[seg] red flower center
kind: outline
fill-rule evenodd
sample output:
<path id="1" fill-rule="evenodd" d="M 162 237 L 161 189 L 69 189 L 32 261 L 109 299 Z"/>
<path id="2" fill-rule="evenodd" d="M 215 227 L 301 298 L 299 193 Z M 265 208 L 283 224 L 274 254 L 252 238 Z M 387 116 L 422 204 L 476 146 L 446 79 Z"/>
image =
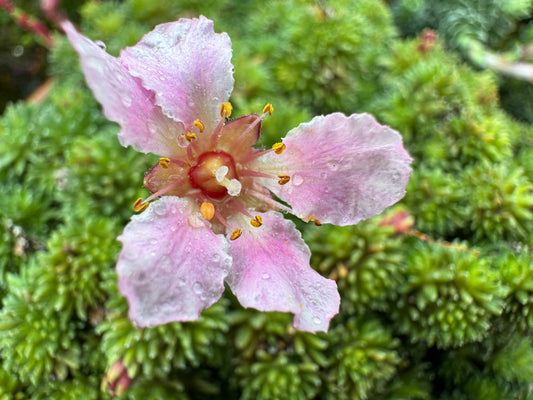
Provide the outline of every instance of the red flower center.
<path id="1" fill-rule="evenodd" d="M 214 199 L 222 199 L 228 192 L 227 183 L 233 179 L 237 179 L 235 164 L 233 157 L 225 152 L 218 150 L 203 153 L 199 156 L 196 164 L 189 169 L 189 177 L 192 187 L 201 189 L 203 194 Z"/>

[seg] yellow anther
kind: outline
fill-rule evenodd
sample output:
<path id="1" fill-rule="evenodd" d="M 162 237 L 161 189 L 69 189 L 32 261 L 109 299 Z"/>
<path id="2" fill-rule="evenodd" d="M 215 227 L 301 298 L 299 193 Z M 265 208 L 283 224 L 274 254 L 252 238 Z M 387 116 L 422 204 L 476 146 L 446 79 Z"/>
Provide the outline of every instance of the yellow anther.
<path id="1" fill-rule="evenodd" d="M 159 159 L 159 165 L 161 168 L 165 168 L 165 169 L 169 168 L 170 160 L 171 159 L 163 157 Z"/>
<path id="2" fill-rule="evenodd" d="M 273 115 L 272 114 L 274 110 L 273 106 L 271 105 L 273 104 L 268 103 L 268 105 L 267 103 L 263 109 L 263 113 L 267 113 L 267 111 L 269 115 Z"/>
<path id="3" fill-rule="evenodd" d="M 196 119 L 193 123 L 194 126 L 198 128 L 199 128 L 200 132 L 203 132 L 204 130 L 204 126 L 200 120 L 198 119 Z"/>
<path id="4" fill-rule="evenodd" d="M 311 218 L 310 221 L 313 221 L 315 226 L 321 226 L 322 224 L 319 220 L 315 218 Z"/>
<path id="5" fill-rule="evenodd" d="M 185 137 L 186 137 L 187 141 L 190 142 L 194 139 L 197 139 L 197 135 L 195 134 L 196 133 L 188 132 Z"/>
<path id="6" fill-rule="evenodd" d="M 286 145 L 280 142 L 273 144 L 272 148 L 276 154 L 280 154 L 286 149 Z"/>
<path id="7" fill-rule="evenodd" d="M 262 224 L 262 220 L 261 216 L 257 215 L 256 214 L 255 218 L 250 221 L 250 224 L 254 227 L 259 228 Z"/>
<path id="8" fill-rule="evenodd" d="M 221 104 L 220 113 L 222 117 L 229 118 L 231 115 L 233 107 L 232 106 L 230 102 L 225 102 Z"/>
<path id="9" fill-rule="evenodd" d="M 205 219 L 209 221 L 213 218 L 215 213 L 215 209 L 213 204 L 208 202 L 203 202 L 201 205 L 200 210 L 202 215 Z"/>
<path id="10" fill-rule="evenodd" d="M 278 182 L 280 185 L 284 185 L 290 181 L 290 176 L 286 175 L 278 175 L 279 179 L 280 178 Z"/>
<path id="11" fill-rule="evenodd" d="M 146 209 L 147 208 L 149 203 L 143 203 L 143 202 L 142 198 L 140 198 L 136 200 L 133 206 L 135 212 L 140 212 Z"/>
<path id="12" fill-rule="evenodd" d="M 240 229 L 236 229 L 235 232 L 234 230 L 230 237 L 230 240 L 235 240 L 241 236 L 242 232 Z"/>

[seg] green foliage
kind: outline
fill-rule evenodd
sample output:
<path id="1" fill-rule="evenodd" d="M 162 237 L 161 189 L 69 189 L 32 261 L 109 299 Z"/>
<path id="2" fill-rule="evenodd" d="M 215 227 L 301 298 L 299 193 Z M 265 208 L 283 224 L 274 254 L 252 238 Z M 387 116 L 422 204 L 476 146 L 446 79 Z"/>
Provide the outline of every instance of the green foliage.
<path id="1" fill-rule="evenodd" d="M 474 238 L 487 238 L 493 242 L 501 238 L 508 241 L 519 240 L 529 243 L 531 239 L 530 234 L 533 230 L 533 215 L 532 211 L 533 203 L 533 183 L 525 177 L 521 168 L 517 167 L 510 170 L 509 166 L 500 164 L 492 165 L 481 163 L 464 171 L 464 181 L 467 187 L 477 187 L 471 194 L 472 211 L 471 216 L 471 227 Z"/>
<path id="2" fill-rule="evenodd" d="M 374 319 L 357 319 L 351 318 L 346 321 L 344 325 L 338 325 L 330 334 L 334 343 L 334 359 L 328 379 L 328 389 L 325 398 L 334 399 L 366 399 L 372 391 L 381 391 L 389 379 L 393 377 L 401 360 L 396 350 L 399 344 L 398 340 L 392 338 L 390 332 Z"/>
<path id="3" fill-rule="evenodd" d="M 502 313 L 504 292 L 498 282 L 499 274 L 490 267 L 489 259 L 479 258 L 463 250 L 433 245 L 418 245 L 411 249 L 407 263 L 407 281 L 400 289 L 403 295 L 391 311 L 391 316 L 397 323 L 399 331 L 409 336 L 410 341 L 417 342 L 423 341 L 430 346 L 435 345 L 440 348 L 457 347 L 469 342 L 480 340 L 488 335 L 492 316 Z"/>
<path id="4" fill-rule="evenodd" d="M 518 254 L 510 253 L 503 257 L 501 273 L 503 282 L 510 290 L 509 294 L 506 299 L 505 312 L 509 317 L 513 324 L 517 326 L 522 332 L 527 332 L 533 330 L 533 256 L 526 247 Z"/>
<path id="5" fill-rule="evenodd" d="M 334 278 L 337 282 L 341 298 L 350 300 L 341 302 L 341 310 L 348 315 L 358 314 L 366 309 L 385 310 L 391 302 L 397 301 L 398 289 L 404 281 L 404 265 L 402 257 L 401 240 L 395 236 L 394 230 L 390 227 L 380 226 L 380 219 L 375 218 L 363 224 L 347 227 L 325 226 L 307 229 L 305 233 L 305 238 L 312 251 L 312 265 L 324 275 Z"/>
<path id="6" fill-rule="evenodd" d="M 76 333 L 80 324 L 75 320 L 68 320 L 68 316 L 54 312 L 54 310 L 35 300 L 33 295 L 34 283 L 30 281 L 27 273 L 24 269 L 20 276 L 12 275 L 8 277 L 8 281 L 10 292 L 5 298 L 3 307 L 0 313 L 0 355 L 3 361 L 3 367 L 23 382 L 35 385 L 47 380 L 52 376 L 61 381 L 66 379 L 69 373 L 79 367 L 81 354 L 81 343 L 76 340 Z"/>
<path id="7" fill-rule="evenodd" d="M 514 122 L 499 104 L 523 120 L 532 122 L 530 84 L 470 68 L 460 56 L 481 67 L 488 49 L 518 61 L 533 62 L 525 44 L 533 40 L 533 23 L 524 18 L 531 10 L 531 1 L 423 0 L 346 0 L 218 1 L 129 0 L 125 1 L 88 1 L 67 7 L 85 35 L 104 42 L 111 55 L 136 42 L 157 23 L 203 14 L 215 21 L 215 31 L 227 31 L 232 40 L 235 88 L 231 99 L 235 116 L 261 111 L 266 102 L 274 104 L 274 114 L 263 121 L 259 147 L 268 146 L 316 113 L 369 111 L 400 132 L 415 163 L 405 199 L 391 212 L 405 211 L 415 226 L 375 218 L 350 227 L 300 225 L 312 253 L 311 266 L 337 283 L 341 297 L 340 313 L 332 320 L 329 333 L 311 334 L 294 330 L 291 315 L 243 309 L 229 291 L 197 321 L 138 329 L 127 317 L 127 305 L 117 289 L 113 267 L 121 245 L 115 240 L 132 214 L 133 200 L 147 195 L 141 179 L 157 159 L 120 146 L 116 137 L 118 126 L 104 118 L 79 69 L 79 59 L 59 31 L 49 57 L 49 73 L 55 81 L 44 102 L 10 104 L 0 119 L 0 235 L 0 399 L 108 399 L 112 390 L 101 383 L 117 362 L 125 364 L 129 380 L 124 399 L 380 399 L 528 399 L 532 374 L 533 278 L 531 247 L 533 227 L 533 139 L 531 124 Z M 396 32 L 419 37 L 400 39 Z"/>
<path id="8" fill-rule="evenodd" d="M 106 320 L 99 324 L 97 330 L 102 336 L 102 348 L 110 365 L 117 361 L 122 360 L 127 369 L 129 377 L 135 377 L 139 375 L 149 378 L 163 379 L 173 370 L 184 370 L 191 367 L 195 367 L 203 363 L 220 367 L 225 335 L 228 326 L 225 316 L 225 303 L 223 299 L 201 315 L 200 320 L 189 323 L 172 323 L 150 328 L 137 328 L 127 317 L 127 305 L 125 299 L 120 296 L 114 284 L 116 277 L 114 273 L 109 273 L 107 279 L 112 295 L 107 306 L 109 310 Z"/>

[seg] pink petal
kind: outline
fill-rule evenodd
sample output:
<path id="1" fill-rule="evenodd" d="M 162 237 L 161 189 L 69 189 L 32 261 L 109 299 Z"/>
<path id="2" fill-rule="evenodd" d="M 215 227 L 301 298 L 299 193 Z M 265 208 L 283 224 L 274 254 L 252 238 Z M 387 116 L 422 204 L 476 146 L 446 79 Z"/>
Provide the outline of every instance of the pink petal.
<path id="1" fill-rule="evenodd" d="M 196 320 L 202 310 L 210 306 L 219 299 L 224 289 L 223 281 L 231 262 L 231 258 L 228 254 L 228 243 L 224 236 L 213 234 L 206 221 L 193 213 L 194 205 L 187 200 L 171 196 L 167 196 L 153 202 L 143 213 L 134 216 L 118 239 L 124 244 L 117 265 L 120 290 L 129 301 L 129 317 L 141 327 L 162 324 L 173 321 L 181 321 Z"/>
<path id="2" fill-rule="evenodd" d="M 242 233 L 241 237 L 231 242 L 231 252 L 233 259 L 233 266 L 227 281 L 243 307 L 252 307 L 262 311 L 276 311 L 291 312 L 295 314 L 294 325 L 297 329 L 313 332 L 318 331 L 327 331 L 330 319 L 338 313 L 340 298 L 334 281 L 324 278 L 310 267 L 310 251 L 292 222 L 284 219 L 282 215 L 276 212 L 268 212 L 261 215 L 264 224 L 258 228 L 251 227 Z"/>
<path id="3" fill-rule="evenodd" d="M 216 34 L 213 28 L 213 22 L 203 17 L 199 19 L 180 19 L 179 21 L 156 26 L 153 31 L 145 35 L 138 44 L 123 51 L 120 59 L 125 63 L 132 74 L 139 77 L 146 88 L 156 93 L 156 102 L 167 116 L 184 123 L 186 127 L 191 126 L 194 120 L 200 119 L 210 133 L 220 120 L 220 105 L 229 99 L 234 83 L 231 59 L 232 52 L 230 38 L 226 33 Z"/>
<path id="4" fill-rule="evenodd" d="M 369 114 L 354 114 L 348 117 L 339 112 L 325 116 L 318 116 L 290 131 L 283 141 L 287 149 L 281 154 L 270 153 L 255 161 L 255 169 L 275 175 L 282 174 L 290 176 L 290 181 L 281 187 L 276 180 L 261 179 L 261 182 L 275 194 L 290 204 L 296 215 L 304 219 L 317 219 L 323 223 L 332 223 L 338 225 L 350 225 L 379 214 L 387 207 L 397 202 L 404 196 L 411 169 L 409 165 L 412 160 L 403 146 L 401 136 L 394 130 L 387 126 L 381 125 Z"/>
<path id="5" fill-rule="evenodd" d="M 122 129 L 118 136 L 120 143 L 124 146 L 130 145 L 136 150 L 142 152 L 149 152 L 163 156 L 180 156 L 185 151 L 177 146 L 176 137 L 184 132 L 184 127 L 162 114 L 161 109 L 154 104 L 154 95 L 142 87 L 138 78 L 133 78 L 119 60 L 111 56 L 100 47 L 90 40 L 77 32 L 73 25 L 68 21 L 63 21 L 61 25 L 68 37 L 73 47 L 80 56 L 82 69 L 88 84 L 97 100 L 102 104 L 104 114 L 109 119 L 118 123 Z"/>

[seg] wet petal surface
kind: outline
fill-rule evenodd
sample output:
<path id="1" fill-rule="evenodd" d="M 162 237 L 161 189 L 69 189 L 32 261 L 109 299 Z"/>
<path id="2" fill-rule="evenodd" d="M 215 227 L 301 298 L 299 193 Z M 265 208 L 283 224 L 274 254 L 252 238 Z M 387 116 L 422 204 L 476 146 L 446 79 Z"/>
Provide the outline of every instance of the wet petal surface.
<path id="1" fill-rule="evenodd" d="M 228 253 L 228 243 L 224 236 L 214 234 L 210 229 L 207 222 L 194 212 L 192 203 L 184 199 L 169 196 L 153 202 L 143 213 L 134 216 L 118 239 L 124 244 L 117 265 L 117 271 L 119 279 L 119 289 L 129 302 L 129 317 L 141 327 L 162 324 L 173 321 L 181 321 L 196 320 L 203 309 L 207 308 L 219 299 L 224 290 L 223 280 L 231 264 L 231 258 Z"/>
<path id="2" fill-rule="evenodd" d="M 169 157 L 181 157 L 184 151 L 177 146 L 176 138 L 185 131 L 183 125 L 171 120 L 163 114 L 160 108 L 154 104 L 154 94 L 142 87 L 140 80 L 132 76 L 121 62 L 107 53 L 101 47 L 77 32 L 73 25 L 68 20 L 61 23 L 73 47 L 80 56 L 82 69 L 88 84 L 95 96 L 102 106 L 105 116 L 109 119 L 118 123 L 122 128 L 118 136 L 121 144 L 125 146 L 131 145 L 135 150 L 146 153 L 150 152 L 159 155 Z"/>
<path id="3" fill-rule="evenodd" d="M 411 158 L 403 147 L 401 136 L 388 126 L 380 125 L 370 114 L 354 114 L 348 117 L 339 112 L 325 116 L 318 116 L 290 131 L 282 142 L 287 146 L 282 154 L 270 153 L 255 161 L 255 169 L 274 174 L 280 173 L 290 177 L 290 182 L 280 186 L 275 180 L 262 179 L 262 183 L 279 197 L 290 204 L 296 215 L 304 219 L 317 219 L 323 223 L 332 223 L 340 226 L 355 224 L 361 220 L 373 217 L 402 198 L 411 172 L 410 164 Z"/>
<path id="4" fill-rule="evenodd" d="M 252 307 L 262 311 L 281 311 L 295 313 L 294 326 L 298 329 L 309 331 L 327 331 L 330 319 L 338 312 L 340 299 L 335 282 L 323 277 L 310 267 L 310 251 L 292 222 L 284 219 L 280 213 L 274 212 L 260 214 L 263 223 L 259 228 L 250 227 L 242 232 L 242 236 L 231 242 L 231 252 L 234 263 L 227 280 L 233 292 L 244 307 Z"/>
<path id="5" fill-rule="evenodd" d="M 130 72 L 142 80 L 144 87 L 156 93 L 156 102 L 167 116 L 184 123 L 187 128 L 197 119 L 201 120 L 207 131 L 212 131 L 220 119 L 220 105 L 229 99 L 234 83 L 233 74 L 231 41 L 226 33 L 214 33 L 213 22 L 202 16 L 198 19 L 182 19 L 178 21 L 159 25 L 151 32 L 145 35 L 138 44 L 123 51 L 120 58 L 127 66 Z"/>

